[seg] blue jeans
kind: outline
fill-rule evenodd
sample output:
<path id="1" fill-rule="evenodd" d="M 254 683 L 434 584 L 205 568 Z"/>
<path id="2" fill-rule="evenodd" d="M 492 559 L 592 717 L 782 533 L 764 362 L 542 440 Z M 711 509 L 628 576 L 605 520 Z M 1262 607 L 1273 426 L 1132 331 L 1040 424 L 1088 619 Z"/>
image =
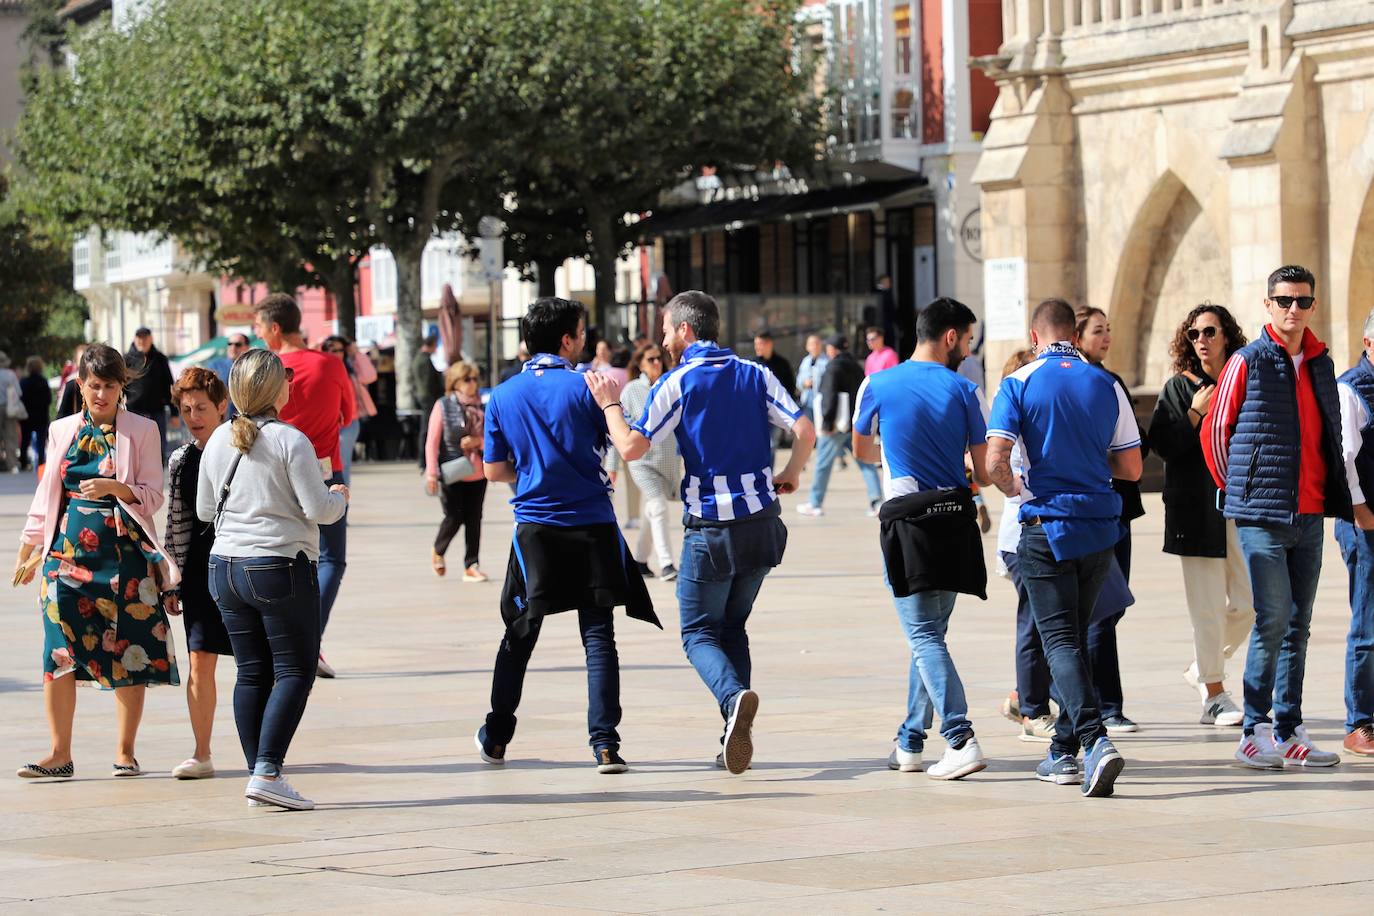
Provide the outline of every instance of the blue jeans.
<path id="1" fill-rule="evenodd" d="M 1363 530 L 1348 522 L 1336 520 L 1335 535 L 1349 574 L 1349 592 L 1352 616 L 1347 643 L 1345 697 L 1347 712 L 1346 730 L 1351 732 L 1364 725 L 1374 724 L 1374 532 Z"/>
<path id="2" fill-rule="evenodd" d="M 746 624 L 759 590 L 770 568 L 743 570 L 728 578 L 717 578 L 707 556 L 704 538 L 700 531 L 686 529 L 676 589 L 680 610 L 680 634 L 687 658 L 715 698 L 724 718 L 728 718 L 731 700 L 742 690 L 750 687 L 752 669 Z"/>
<path id="3" fill-rule="evenodd" d="M 235 721 L 247 767 L 256 775 L 278 776 L 291 741 L 303 715 L 315 675 L 320 642 L 319 587 L 315 565 L 302 552 L 293 559 L 271 556 L 232 558 L 212 554 L 208 563 L 208 586 L 224 620 L 238 668 L 233 698 Z"/>
<path id="4" fill-rule="evenodd" d="M 351 486 L 351 468 L 355 447 L 359 437 L 362 423 L 360 418 L 356 418 L 353 422 L 340 429 L 340 444 L 342 464 L 342 482 Z"/>
<path id="5" fill-rule="evenodd" d="M 344 514 L 336 523 L 319 526 L 320 631 L 322 636 L 327 626 L 346 568 L 347 538 L 347 508 Z M 337 472 L 325 482 L 330 486 L 344 482 L 343 475 Z"/>
<path id="6" fill-rule="evenodd" d="M 956 597 L 956 592 L 936 590 L 893 599 L 912 654 L 908 679 L 908 714 L 897 734 L 898 745 L 905 750 L 917 752 L 922 749 L 937 706 L 941 721 L 940 730 L 942 737 L 952 746 L 973 733 L 962 683 L 946 645 L 945 638 Z"/>
<path id="7" fill-rule="evenodd" d="M 1018 595 L 1015 655 L 1016 683 L 1020 716 L 1035 719 L 1050 714 L 1049 700 L 1052 694 L 1052 681 L 1043 646 L 1030 609 L 1029 598 L 1019 572 L 1019 562 L 1015 553 L 1003 551 L 1001 557 Z"/>
<path id="8" fill-rule="evenodd" d="M 594 749 L 607 748 L 618 751 L 620 739 L 616 729 L 621 719 L 619 667 L 611 608 L 582 608 L 577 614 L 587 665 L 589 743 Z M 508 744 L 514 735 L 517 720 L 515 714 L 522 698 L 523 683 L 530 658 L 546 620 L 541 620 L 530 628 L 529 633 L 522 637 L 508 629 L 499 648 L 492 676 L 491 710 L 486 719 L 486 737 L 493 744 Z"/>
<path id="9" fill-rule="evenodd" d="M 1042 526 L 1024 526 L 1017 553 L 1019 573 L 1026 589 L 1035 625 L 1042 639 L 1051 675 L 1060 701 L 1060 711 L 1051 745 L 1054 756 L 1075 756 L 1080 748 L 1089 748 L 1106 733 L 1087 655 L 1087 631 L 1093 608 L 1113 558 L 1111 547 L 1063 562 L 1055 559 Z"/>
<path id="10" fill-rule="evenodd" d="M 1301 708 L 1306 652 L 1323 551 L 1323 518 L 1318 515 L 1299 515 L 1294 526 L 1237 523 L 1238 537 L 1252 584 L 1256 618 L 1247 657 L 1244 678 L 1244 733 L 1252 735 L 1255 725 L 1269 722 L 1272 710 L 1276 741 L 1287 740 L 1303 722 Z"/>
<path id="11" fill-rule="evenodd" d="M 851 449 L 851 438 L 848 432 L 821 434 L 816 451 L 817 462 L 810 491 L 810 505 L 817 507 L 822 507 L 827 490 L 834 463 L 844 452 Z M 882 500 L 882 487 L 877 465 L 870 464 L 856 460 L 863 477 L 867 493 L 869 505 Z"/>

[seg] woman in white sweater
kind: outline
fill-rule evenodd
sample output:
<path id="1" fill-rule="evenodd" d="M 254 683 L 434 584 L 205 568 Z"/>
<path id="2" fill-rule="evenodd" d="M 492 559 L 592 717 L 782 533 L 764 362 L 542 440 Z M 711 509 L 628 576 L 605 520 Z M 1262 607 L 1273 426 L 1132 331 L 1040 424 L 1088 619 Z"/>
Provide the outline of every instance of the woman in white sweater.
<path id="1" fill-rule="evenodd" d="M 196 509 L 201 520 L 215 524 L 215 541 L 208 568 L 209 589 L 226 624 L 238 668 L 234 699 L 235 723 L 251 776 L 245 794 L 251 804 L 310 810 L 314 803 L 298 794 L 281 774 L 284 757 L 304 711 L 315 674 L 321 634 L 318 574 L 318 526 L 339 520 L 349 500 L 346 485 L 327 486 L 312 445 L 304 434 L 276 418 L 289 399 L 291 373 L 270 350 L 250 350 L 236 361 L 229 376 L 230 396 L 239 413 L 230 425 L 219 427 L 206 444 L 201 462 Z"/>

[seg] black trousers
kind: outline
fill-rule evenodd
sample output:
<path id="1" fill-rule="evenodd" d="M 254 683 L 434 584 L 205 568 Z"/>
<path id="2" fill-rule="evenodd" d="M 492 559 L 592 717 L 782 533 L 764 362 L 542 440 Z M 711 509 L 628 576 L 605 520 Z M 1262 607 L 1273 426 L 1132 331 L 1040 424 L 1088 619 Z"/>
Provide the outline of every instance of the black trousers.
<path id="1" fill-rule="evenodd" d="M 460 528 L 465 528 L 465 544 L 464 569 L 478 563 L 484 498 L 487 487 L 486 479 L 448 484 L 440 484 L 440 500 L 444 515 L 438 530 L 433 550 L 441 556 L 445 554 Z"/>

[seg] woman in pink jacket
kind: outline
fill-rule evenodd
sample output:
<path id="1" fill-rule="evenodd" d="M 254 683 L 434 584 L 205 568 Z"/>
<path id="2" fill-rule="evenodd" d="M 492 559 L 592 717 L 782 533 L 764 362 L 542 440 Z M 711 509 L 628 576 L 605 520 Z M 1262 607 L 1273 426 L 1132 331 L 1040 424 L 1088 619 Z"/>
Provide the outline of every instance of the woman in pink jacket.
<path id="1" fill-rule="evenodd" d="M 112 776 L 138 776 L 141 771 L 133 752 L 147 685 L 180 683 L 165 605 L 176 606 L 165 594 L 176 586 L 180 574 L 158 542 L 153 517 L 163 502 L 163 468 L 158 427 L 150 420 L 128 412 L 120 406 L 131 374 L 119 351 L 96 343 L 83 354 L 78 371 L 84 410 L 51 424 L 48 441 L 49 466 L 31 504 L 16 564 L 15 584 L 27 584 L 40 573 L 39 605 L 42 612 L 45 641 L 43 656 L 45 700 L 52 742 L 50 755 L 17 771 L 21 778 L 74 776 L 71 745 L 77 682 L 93 684 L 115 692 L 118 738 Z"/>

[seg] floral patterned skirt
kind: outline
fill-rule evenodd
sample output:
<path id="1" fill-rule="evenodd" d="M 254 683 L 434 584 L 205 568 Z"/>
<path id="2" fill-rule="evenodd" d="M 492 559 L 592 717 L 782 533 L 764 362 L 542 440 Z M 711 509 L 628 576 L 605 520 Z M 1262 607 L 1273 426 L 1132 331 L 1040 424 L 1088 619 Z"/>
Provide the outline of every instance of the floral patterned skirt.
<path id="1" fill-rule="evenodd" d="M 114 501 L 90 500 L 70 494 L 50 552 L 43 566 L 40 593 L 45 639 L 43 662 L 45 682 L 67 675 L 108 689 L 137 685 L 180 684 L 172 635 L 160 598 L 154 570 L 160 556 L 150 545 L 135 521 Z"/>

